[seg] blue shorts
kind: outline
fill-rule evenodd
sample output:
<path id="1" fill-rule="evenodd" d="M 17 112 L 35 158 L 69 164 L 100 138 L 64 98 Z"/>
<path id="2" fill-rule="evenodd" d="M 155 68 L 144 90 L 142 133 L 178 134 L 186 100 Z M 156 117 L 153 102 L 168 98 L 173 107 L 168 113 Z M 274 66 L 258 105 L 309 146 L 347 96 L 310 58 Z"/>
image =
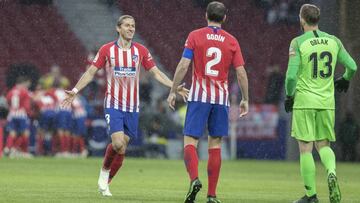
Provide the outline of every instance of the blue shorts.
<path id="1" fill-rule="evenodd" d="M 72 117 L 71 111 L 59 111 L 57 114 L 57 120 L 56 118 L 57 126 L 55 126 L 59 129 L 70 131 L 72 126 L 71 127 Z"/>
<path id="2" fill-rule="evenodd" d="M 56 112 L 54 111 L 44 111 L 43 113 L 42 111 L 39 120 L 39 124 L 41 129 L 48 130 L 53 130 L 55 127 Z"/>
<path id="3" fill-rule="evenodd" d="M 183 134 L 189 136 L 199 138 L 203 135 L 205 127 L 207 125 L 210 136 L 219 137 L 228 136 L 228 126 L 229 124 L 228 119 L 229 107 L 224 105 L 213 104 L 198 102 L 188 102 L 184 129 Z"/>
<path id="4" fill-rule="evenodd" d="M 26 130 L 29 130 L 30 128 L 30 122 L 28 118 L 12 118 L 7 124 L 7 129 L 9 132 L 12 131 L 16 131 L 18 133 L 22 133 Z"/>
<path id="5" fill-rule="evenodd" d="M 138 122 L 138 114 L 140 113 L 134 112 L 125 112 L 117 109 L 107 108 L 105 110 L 105 117 L 108 127 L 108 134 L 111 136 L 113 133 L 122 131 L 123 132 L 131 138 L 136 138 L 137 136 Z"/>
<path id="6" fill-rule="evenodd" d="M 80 136 L 78 135 L 82 136 L 85 136 L 86 132 L 86 127 L 85 123 L 86 121 L 86 117 L 81 117 L 77 118 L 73 118 L 72 123 L 73 121 L 72 126 L 72 133 L 75 135 Z"/>

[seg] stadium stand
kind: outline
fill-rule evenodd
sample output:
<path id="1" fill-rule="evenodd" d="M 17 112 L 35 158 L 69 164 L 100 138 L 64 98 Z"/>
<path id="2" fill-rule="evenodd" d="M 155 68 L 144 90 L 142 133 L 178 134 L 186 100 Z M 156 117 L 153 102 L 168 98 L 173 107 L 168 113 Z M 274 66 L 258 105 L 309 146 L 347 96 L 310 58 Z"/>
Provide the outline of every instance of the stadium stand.
<path id="1" fill-rule="evenodd" d="M 82 72 L 85 65 L 86 50 L 68 27 L 62 16 L 58 14 L 56 8 L 51 5 L 23 5 L 16 2 L 18 1 L 7 1 L 5 6 L 1 7 L 0 17 L 1 21 L 0 44 L 0 50 L 2 50 L 0 54 L 0 80 L 5 81 L 5 72 L 11 64 L 18 63 L 30 63 L 36 65 L 42 74 L 48 72 L 51 65 L 57 64 L 62 68 L 62 72 L 73 81 L 78 78 L 79 74 Z M 1 83 L 0 87 L 3 87 L 4 83 Z"/>

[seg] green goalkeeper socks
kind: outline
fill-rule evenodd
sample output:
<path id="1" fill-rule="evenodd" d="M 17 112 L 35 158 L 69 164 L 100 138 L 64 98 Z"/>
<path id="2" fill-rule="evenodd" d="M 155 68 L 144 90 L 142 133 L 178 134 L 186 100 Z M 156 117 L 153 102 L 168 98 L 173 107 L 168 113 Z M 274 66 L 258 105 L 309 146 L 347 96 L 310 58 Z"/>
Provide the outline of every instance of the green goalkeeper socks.
<path id="1" fill-rule="evenodd" d="M 316 195 L 316 188 L 315 167 L 315 163 L 313 157 L 311 153 L 302 153 L 304 154 L 300 154 L 300 169 L 301 175 L 303 179 L 306 191 L 306 195 L 309 197 L 314 195 L 315 193 Z"/>
<path id="2" fill-rule="evenodd" d="M 319 154 L 322 162 L 326 169 L 328 174 L 333 173 L 335 175 L 336 175 L 335 171 L 336 167 L 336 162 L 335 155 L 333 151 L 330 147 L 326 146 L 327 147 L 323 147 L 319 150 Z"/>

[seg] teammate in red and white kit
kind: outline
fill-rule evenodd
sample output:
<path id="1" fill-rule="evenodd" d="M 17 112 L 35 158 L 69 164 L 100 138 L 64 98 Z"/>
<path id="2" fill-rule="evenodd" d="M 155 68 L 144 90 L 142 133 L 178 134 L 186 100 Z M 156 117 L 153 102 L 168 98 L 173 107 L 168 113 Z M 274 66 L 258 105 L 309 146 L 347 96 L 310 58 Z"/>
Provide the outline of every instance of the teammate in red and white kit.
<path id="1" fill-rule="evenodd" d="M 86 123 L 87 113 L 85 109 L 83 101 L 81 100 L 79 96 L 77 96 L 74 100 L 72 104 L 72 153 L 76 154 L 80 154 L 82 157 L 86 157 L 88 153 L 86 149 L 85 148 L 85 142 L 84 137 L 86 133 Z"/>
<path id="2" fill-rule="evenodd" d="M 44 147 L 44 142 L 45 134 L 47 133 L 54 134 L 55 129 L 56 110 L 57 99 L 52 90 L 43 90 L 39 84 L 34 94 L 34 100 L 40 112 L 39 111 L 40 114 L 38 119 L 39 123 L 39 127 L 37 135 L 37 153 L 40 155 L 44 155 L 45 152 Z"/>
<path id="3" fill-rule="evenodd" d="M 220 203 L 216 196 L 216 188 L 220 171 L 221 163 L 221 138 L 228 135 L 228 114 L 229 106 L 228 73 L 231 65 L 235 68 L 242 95 L 242 100 L 240 104 L 240 117 L 245 116 L 248 111 L 248 85 L 247 76 L 244 66 L 244 62 L 239 44 L 236 38 L 221 28 L 221 24 L 226 20 L 226 8 L 221 2 L 212 2 L 207 6 L 206 17 L 208 22 L 208 26 L 191 32 L 186 40 L 185 47 L 182 58 L 178 64 L 174 78 L 174 82 L 168 98 L 169 107 L 174 108 L 176 97 L 176 88 L 184 77 L 192 60 L 193 62 L 193 71 L 192 84 L 189 95 L 184 130 L 184 160 L 191 181 L 189 190 L 185 199 L 185 203 L 191 203 L 195 201 L 196 195 L 203 186 L 198 178 L 198 158 L 196 150 L 199 138 L 203 135 L 203 132 L 207 124 L 209 133 L 208 142 L 208 151 L 209 155 L 208 164 L 208 184 L 207 203 Z"/>
<path id="4" fill-rule="evenodd" d="M 30 79 L 22 76 L 19 76 L 17 79 L 16 85 L 9 91 L 6 97 L 8 102 L 9 108 L 9 113 L 7 118 L 8 122 L 7 127 L 9 134 L 6 141 L 6 145 L 4 149 L 5 154 L 15 154 L 17 150 L 21 149 L 22 153 L 25 155 L 29 155 L 28 150 L 30 130 L 30 123 L 28 115 L 31 110 L 31 98 L 30 93 L 27 89 L 30 87 L 31 83 Z"/>
<path id="5" fill-rule="evenodd" d="M 57 101 L 57 111 L 56 122 L 57 134 L 55 140 L 56 141 L 57 139 L 60 143 L 60 152 L 56 152 L 56 156 L 65 157 L 66 157 L 70 156 L 71 140 L 72 115 L 72 110 L 71 106 L 69 106 L 61 108 L 61 104 L 65 99 L 67 96 L 65 90 L 59 87 L 55 87 L 54 92 L 53 92 L 56 97 Z"/>
<path id="6" fill-rule="evenodd" d="M 107 90 L 105 94 L 104 109 L 105 107 L 105 116 L 108 126 L 109 135 L 111 135 L 112 143 L 108 145 L 98 182 L 99 190 L 104 196 L 111 196 L 108 185 L 122 164 L 125 154 L 126 148 L 130 139 L 137 137 L 139 104 L 139 75 L 141 66 L 152 74 L 154 78 L 167 87 L 172 87 L 172 81 L 162 72 L 157 67 L 154 62 L 152 57 L 147 48 L 140 44 L 132 41 L 135 31 L 135 21 L 133 17 L 128 15 L 123 15 L 118 20 L 116 28 L 119 35 L 118 39 L 102 46 L 96 56 L 92 64 L 82 76 L 72 91 L 67 91 L 68 95 L 62 106 L 69 106 L 74 99 L 77 92 L 84 88 L 93 78 L 96 72 L 102 68 L 106 68 L 107 80 Z M 188 91 L 182 86 L 178 86 L 177 89 L 180 95 L 187 99 Z"/>

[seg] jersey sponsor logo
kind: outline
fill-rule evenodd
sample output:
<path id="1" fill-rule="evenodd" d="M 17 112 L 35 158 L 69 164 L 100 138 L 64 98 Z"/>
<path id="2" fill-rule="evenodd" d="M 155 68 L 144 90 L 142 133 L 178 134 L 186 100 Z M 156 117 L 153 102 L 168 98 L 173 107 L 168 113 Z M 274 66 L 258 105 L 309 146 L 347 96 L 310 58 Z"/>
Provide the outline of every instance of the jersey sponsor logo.
<path id="1" fill-rule="evenodd" d="M 116 67 L 118 66 L 114 67 L 114 73 L 115 77 L 135 77 L 136 75 L 136 68 L 134 67 Z"/>
<path id="2" fill-rule="evenodd" d="M 208 40 L 213 40 L 217 41 L 224 42 L 225 38 L 224 36 L 216 34 L 207 34 L 206 36 Z"/>
<path id="3" fill-rule="evenodd" d="M 295 56 L 296 54 L 295 49 L 292 47 L 290 47 L 289 50 L 289 56 Z"/>
<path id="4" fill-rule="evenodd" d="M 133 55 L 132 57 L 132 61 L 135 63 L 139 62 L 138 61 L 138 55 Z"/>
<path id="5" fill-rule="evenodd" d="M 324 45 L 328 45 L 328 40 L 326 39 L 313 39 L 315 40 L 311 40 L 310 43 L 312 46 L 323 44 Z"/>

